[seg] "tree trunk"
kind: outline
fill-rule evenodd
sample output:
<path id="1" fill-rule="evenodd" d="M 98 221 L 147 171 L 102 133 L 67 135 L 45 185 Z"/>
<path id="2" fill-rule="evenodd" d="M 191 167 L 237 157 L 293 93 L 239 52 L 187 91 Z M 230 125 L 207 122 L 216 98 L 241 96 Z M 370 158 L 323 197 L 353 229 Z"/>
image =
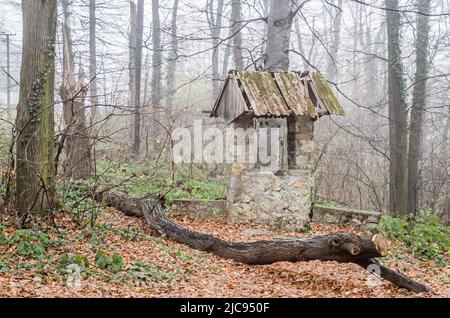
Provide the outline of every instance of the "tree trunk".
<path id="1" fill-rule="evenodd" d="M 304 71 L 308 70 L 309 66 L 306 60 L 307 56 L 306 56 L 304 48 L 303 41 L 300 28 L 299 20 L 297 19 L 295 22 L 295 31 L 297 39 L 299 53 L 303 56 L 302 57 Z"/>
<path id="2" fill-rule="evenodd" d="M 291 9 L 292 9 L 292 0 L 272 0 L 270 4 L 270 8 L 268 22 L 268 30 L 264 64 L 264 69 L 271 72 L 284 71 L 289 70 L 289 55 L 291 30 L 293 18 Z"/>
<path id="3" fill-rule="evenodd" d="M 140 155 L 141 141 L 141 90 L 142 68 L 143 37 L 144 9 L 144 0 L 138 0 L 137 15 L 136 49 L 135 62 L 135 84 L 134 107 L 134 121 L 133 144 L 132 153 L 134 158 L 138 159 Z"/>
<path id="4" fill-rule="evenodd" d="M 213 100 L 217 97 L 219 90 L 220 83 L 219 62 L 219 54 L 220 38 L 222 27 L 222 20 L 224 4 L 224 0 L 217 0 L 217 9 L 215 14 L 214 11 L 214 6 L 215 0 L 208 0 L 208 6 L 207 10 L 209 10 L 208 14 L 208 18 L 212 37 L 212 48 L 213 52 L 212 57 L 212 90 Z"/>
<path id="5" fill-rule="evenodd" d="M 334 261 L 344 263 L 349 262 L 357 264 L 367 269 L 369 265 L 379 265 L 381 277 L 382 277 L 400 286 L 416 292 L 428 291 L 427 287 L 408 278 L 402 274 L 389 269 L 380 264 L 372 258 L 384 256 L 387 251 L 386 242 L 380 234 L 372 237 L 361 237 L 354 234 L 347 234 L 339 233 L 309 238 L 298 238 L 251 242 L 247 243 L 238 243 L 225 241 L 208 234 L 198 232 L 179 226 L 165 216 L 162 206 L 164 202 L 157 196 L 142 199 L 130 197 L 126 192 L 105 190 L 96 194 L 95 199 L 109 206 L 119 209 L 129 216 L 144 217 L 150 227 L 162 236 L 195 249 L 208 252 L 223 258 L 232 259 L 239 262 L 254 265 L 265 265 L 283 261 L 294 262 L 315 260 Z"/>
<path id="6" fill-rule="evenodd" d="M 59 150 L 60 152 L 64 147 L 66 154 L 66 158 L 64 164 L 64 173 L 67 178 L 80 179 L 84 179 L 90 176 L 93 170 L 90 149 L 89 136 L 86 125 L 85 106 L 85 98 L 88 90 L 88 86 L 85 82 L 85 75 L 80 65 L 78 80 L 70 67 L 70 61 L 74 59 L 69 54 L 69 45 L 64 30 L 63 32 L 63 44 L 64 48 L 63 59 L 63 69 L 62 82 L 59 93 L 63 102 L 63 116 L 66 127 L 62 133 Z M 59 152 L 56 157 L 59 158 Z"/>
<path id="7" fill-rule="evenodd" d="M 291 30 L 294 17 L 307 1 L 303 1 L 299 4 L 295 1 L 297 7 L 293 11 L 293 1 L 289 0 L 271 0 L 268 21 L 267 39 L 264 57 L 264 70 L 270 72 L 288 71 L 290 63 L 289 56 Z M 269 128 L 269 134 L 271 134 L 271 128 L 280 128 L 280 153 L 279 157 L 280 163 L 278 170 L 284 170 L 288 166 L 287 143 L 287 127 L 285 119 L 258 119 L 258 128 Z M 262 153 L 269 153 L 267 149 L 261 148 Z M 268 166 L 261 163 L 258 163 L 262 166 Z"/>
<path id="8" fill-rule="evenodd" d="M 130 111 L 133 111 L 133 115 L 134 113 L 135 109 L 134 104 L 136 92 L 136 84 L 135 80 L 136 76 L 135 74 L 136 70 L 136 44 L 137 22 L 137 10 L 135 2 L 132 0 L 130 3 L 130 21 L 129 44 L 129 103 Z M 130 137 L 131 143 L 132 145 L 134 141 L 135 123 L 135 117 L 134 114 L 130 119 L 131 128 Z"/>
<path id="9" fill-rule="evenodd" d="M 91 115 L 91 126 L 95 120 L 95 116 L 97 112 L 98 101 L 97 84 L 97 67 L 96 44 L 96 0 L 90 0 L 89 5 L 89 49 L 90 59 L 89 63 L 90 93 Z"/>
<path id="10" fill-rule="evenodd" d="M 71 71 L 75 73 L 75 67 L 73 49 L 73 44 L 70 18 L 71 14 L 69 10 L 70 2 L 69 0 L 61 0 L 61 4 L 63 12 L 64 22 L 64 31 L 66 38 L 67 43 L 68 55 L 70 57 L 69 66 Z"/>
<path id="11" fill-rule="evenodd" d="M 232 27 L 233 33 L 233 45 L 234 59 L 235 69 L 240 71 L 244 69 L 243 61 L 242 48 L 242 33 L 241 29 L 242 27 L 241 0 L 232 0 L 232 17 L 233 29 Z"/>
<path id="12" fill-rule="evenodd" d="M 428 57 L 429 33 L 430 29 L 429 24 L 429 17 L 425 15 L 417 15 L 416 61 L 416 70 L 410 124 L 409 152 L 408 163 L 408 209 L 409 213 L 416 213 L 418 209 L 418 192 L 419 170 L 419 161 L 421 156 L 422 134 L 423 116 L 426 104 L 426 88 L 428 72 Z M 425 13 L 430 13 L 430 0 L 418 0 L 418 11 Z"/>
<path id="13" fill-rule="evenodd" d="M 387 19 L 388 49 L 389 60 L 388 65 L 389 118 L 390 179 L 389 184 L 389 198 L 391 211 L 396 215 L 407 215 L 407 179 L 408 175 L 407 168 L 408 161 L 407 154 L 407 115 L 406 98 L 403 65 L 401 59 L 401 53 L 399 33 L 400 33 L 400 14 L 398 11 L 398 0 L 386 0 L 386 7 L 390 10 L 386 11 Z"/>
<path id="14" fill-rule="evenodd" d="M 226 43 L 226 47 L 224 52 L 222 68 L 222 75 L 221 77 L 223 81 L 226 77 L 227 77 L 229 69 L 229 62 L 231 54 L 231 49 L 233 45 L 233 28 L 230 24 L 228 37 L 230 37 Z M 233 24 L 233 20 L 229 23 Z"/>
<path id="15" fill-rule="evenodd" d="M 171 109 L 173 102 L 173 98 L 176 92 L 176 76 L 178 52 L 178 46 L 177 23 L 179 0 L 174 0 L 172 12 L 171 27 L 170 36 L 171 38 L 169 59 L 167 69 L 167 85 L 166 83 L 167 91 L 167 106 Z"/>
<path id="16" fill-rule="evenodd" d="M 155 121 L 152 122 L 153 132 L 154 132 L 153 136 L 155 137 L 159 135 L 162 127 L 157 123 L 161 122 L 162 115 L 162 111 L 160 106 L 161 98 L 161 84 L 162 62 L 161 30 L 161 24 L 159 10 L 159 0 L 152 0 L 152 40 L 153 44 L 152 61 L 152 78 L 151 82 L 152 92 L 152 104 L 153 114 Z"/>
<path id="17" fill-rule="evenodd" d="M 261 57 L 264 57 L 266 49 L 267 44 L 268 24 L 269 23 L 265 23 L 263 32 L 264 36 L 263 42 L 261 46 Z M 268 17 L 270 8 L 270 4 L 269 0 L 263 0 L 262 6 L 263 4 L 264 17 Z M 259 65 L 257 65 L 257 69 L 264 68 Z M 260 59 L 261 63 L 265 63 L 263 59 Z"/>
<path id="18" fill-rule="evenodd" d="M 342 13 L 340 9 L 336 8 L 332 7 L 332 11 L 335 15 L 333 19 L 332 31 L 332 35 L 331 46 L 328 58 L 327 75 L 329 80 L 335 83 L 337 83 L 339 77 L 338 74 L 337 59 L 338 55 L 338 51 L 340 44 L 341 35 Z M 337 6 L 340 8 L 342 7 L 342 0 L 338 0 Z M 331 3 L 334 4 L 335 0 L 332 0 Z"/>
<path id="19" fill-rule="evenodd" d="M 367 52 L 370 54 L 367 58 L 365 62 L 366 66 L 366 95 L 368 99 L 378 100 L 380 95 L 378 89 L 378 83 L 382 81 L 379 77 L 378 63 L 379 61 L 377 49 L 378 43 L 380 43 L 381 33 L 384 32 L 384 28 L 380 28 L 379 32 L 374 37 L 372 33 L 375 31 L 373 27 L 373 19 L 370 14 L 366 15 L 366 19 L 365 38 L 366 42 L 365 47 Z"/>
<path id="20" fill-rule="evenodd" d="M 55 72 L 55 44 L 57 13 L 57 0 L 40 1 L 30 0 L 22 0 L 23 18 L 23 41 L 20 92 L 16 123 L 17 129 L 16 160 L 16 208 L 21 218 L 21 225 L 23 226 L 29 213 L 36 212 L 45 212 L 53 210 L 56 206 L 56 192 L 54 182 L 55 173 L 54 166 L 54 94 Z"/>

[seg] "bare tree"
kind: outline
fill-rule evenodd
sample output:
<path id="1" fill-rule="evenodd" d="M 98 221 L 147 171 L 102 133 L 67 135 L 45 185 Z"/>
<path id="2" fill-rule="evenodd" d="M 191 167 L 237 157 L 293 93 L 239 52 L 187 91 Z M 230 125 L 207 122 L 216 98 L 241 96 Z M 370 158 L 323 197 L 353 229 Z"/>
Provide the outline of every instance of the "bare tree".
<path id="1" fill-rule="evenodd" d="M 131 0 L 130 3 L 130 20 L 129 43 L 129 101 L 130 109 L 133 108 L 134 110 L 136 91 L 136 84 L 135 80 L 136 76 L 135 74 L 136 70 L 136 47 L 137 17 L 137 9 L 135 1 Z M 135 127 L 135 120 L 134 115 L 131 119 L 131 130 L 130 139 L 133 144 L 134 141 Z"/>
<path id="2" fill-rule="evenodd" d="M 329 80 L 333 82 L 337 82 L 339 73 L 337 64 L 338 50 L 340 45 L 341 35 L 342 13 L 342 0 L 339 0 L 336 5 L 334 0 L 331 0 L 330 3 L 332 4 L 331 9 L 334 15 L 332 25 L 332 32 L 331 47 L 330 52 L 328 56 L 327 75 Z"/>
<path id="3" fill-rule="evenodd" d="M 219 89 L 220 80 L 219 61 L 219 52 L 220 38 L 222 27 L 222 22 L 224 7 L 224 0 L 212 0 L 207 0 L 207 17 L 212 38 L 212 48 L 213 52 L 212 57 L 212 89 L 213 99 L 217 96 Z M 214 5 L 217 1 L 217 7 L 214 11 Z"/>
<path id="4" fill-rule="evenodd" d="M 176 92 L 176 78 L 175 78 L 177 67 L 178 48 L 177 23 L 178 12 L 179 0 L 174 0 L 173 3 L 171 23 L 170 36 L 171 39 L 170 44 L 170 50 L 169 59 L 167 67 L 167 85 L 166 83 L 167 91 L 167 106 L 171 107 L 173 103 L 173 97 Z"/>
<path id="5" fill-rule="evenodd" d="M 232 0 L 232 18 L 231 20 L 233 24 L 232 32 L 233 32 L 234 58 L 235 70 L 243 70 L 244 66 L 243 64 L 242 45 L 242 38 L 241 31 L 242 25 L 241 0 Z"/>
<path id="6" fill-rule="evenodd" d="M 30 0 L 22 0 L 23 20 L 23 46 L 20 91 L 20 98 L 17 110 L 17 118 L 16 125 L 18 130 L 16 150 L 16 209 L 21 216 L 22 226 L 30 212 L 47 212 L 53 210 L 56 206 L 56 192 L 54 184 L 54 117 L 55 42 L 57 15 L 57 0 L 40 1 Z"/>
<path id="7" fill-rule="evenodd" d="M 152 100 L 153 116 L 155 117 L 156 121 L 152 123 L 153 125 L 153 130 L 157 136 L 160 127 L 157 123 L 160 119 L 161 111 L 160 107 L 161 97 L 161 88 L 162 66 L 162 58 L 161 35 L 161 24 L 159 10 L 159 0 L 152 0 L 152 40 L 153 44 L 152 67 L 152 78 L 151 82 L 152 92 Z"/>
<path id="8" fill-rule="evenodd" d="M 290 61 L 289 62 L 290 41 L 291 31 L 294 18 L 299 11 L 310 0 L 306 0 L 299 3 L 296 0 L 294 5 L 292 0 L 282 0 L 278 1 L 272 0 L 270 3 L 270 7 L 268 21 L 267 44 L 266 45 L 264 60 L 264 68 L 273 72 L 280 71 L 284 71 L 289 69 Z"/>
<path id="9" fill-rule="evenodd" d="M 408 211 L 411 213 L 417 212 L 418 206 L 418 195 L 419 161 L 421 153 L 423 117 L 426 105 L 426 87 L 428 74 L 429 38 L 430 27 L 429 24 L 429 17 L 425 15 L 417 15 L 416 57 L 416 69 L 413 99 L 411 111 L 408 166 Z M 430 0 L 417 0 L 418 11 L 428 14 L 430 11 Z"/>
<path id="10" fill-rule="evenodd" d="M 137 13 L 136 47 L 135 64 L 135 93 L 133 103 L 134 101 L 134 121 L 133 142 L 132 153 L 135 159 L 140 156 L 141 140 L 141 90 L 142 68 L 143 37 L 144 9 L 144 0 L 138 0 Z"/>
<path id="11" fill-rule="evenodd" d="M 89 135 L 86 127 L 85 104 L 85 97 L 89 86 L 85 82 L 85 77 L 84 72 L 80 65 L 80 71 L 78 75 L 78 79 L 75 78 L 75 69 L 74 56 L 72 38 L 72 30 L 69 10 L 71 3 L 67 0 L 63 0 L 62 4 L 64 15 L 64 25 L 62 29 L 63 37 L 63 73 L 61 86 L 59 91 L 63 104 L 63 114 L 64 122 L 66 126 L 62 134 L 58 151 L 56 158 L 56 166 L 59 162 L 60 151 L 65 148 L 66 158 L 64 165 L 64 172 L 68 178 L 82 179 L 86 178 L 92 174 L 91 150 L 90 152 Z"/>
<path id="12" fill-rule="evenodd" d="M 74 56 L 73 51 L 73 44 L 71 28 L 71 22 L 70 24 L 71 17 L 70 6 L 72 2 L 73 1 L 65 0 L 61 0 L 61 4 L 63 12 L 64 22 L 64 31 L 66 38 L 67 43 L 68 55 L 70 57 L 69 66 L 71 71 L 74 72 L 75 68 L 75 65 L 73 57 Z"/>
<path id="13" fill-rule="evenodd" d="M 90 0 L 89 5 L 89 54 L 90 58 L 89 63 L 90 90 L 91 116 L 91 123 L 95 116 L 96 110 L 98 103 L 97 80 L 97 72 L 96 37 L 96 26 L 97 22 L 96 17 L 96 0 Z"/>
<path id="14" fill-rule="evenodd" d="M 85 97 L 88 90 L 88 86 L 85 82 L 85 75 L 81 65 L 78 75 L 78 80 L 70 68 L 70 60 L 72 60 L 69 54 L 69 46 L 65 36 L 63 36 L 64 40 L 63 69 L 63 78 L 60 90 L 60 95 L 63 102 L 63 113 L 64 121 L 66 126 L 60 139 L 60 151 L 63 144 L 66 154 L 66 159 L 64 165 L 64 172 L 67 177 L 77 179 L 83 179 L 90 176 L 93 169 L 92 165 L 89 138 L 86 126 L 85 105 Z M 59 158 L 59 152 L 56 157 Z"/>
<path id="15" fill-rule="evenodd" d="M 407 178 L 408 174 L 407 170 L 407 111 L 403 64 L 401 59 L 400 32 L 400 13 L 398 10 L 398 0 L 385 0 L 386 7 L 388 44 L 389 65 L 388 69 L 389 115 L 389 148 L 390 158 L 389 203 L 391 212 L 400 215 L 407 215 Z"/>

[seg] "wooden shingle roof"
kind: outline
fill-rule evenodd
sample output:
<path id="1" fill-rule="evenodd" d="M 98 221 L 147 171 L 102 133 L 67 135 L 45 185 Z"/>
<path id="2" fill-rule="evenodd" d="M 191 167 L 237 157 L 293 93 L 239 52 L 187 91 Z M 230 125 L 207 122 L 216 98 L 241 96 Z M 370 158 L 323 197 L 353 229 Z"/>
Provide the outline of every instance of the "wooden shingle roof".
<path id="1" fill-rule="evenodd" d="M 274 73 L 254 71 L 231 71 L 222 86 L 211 115 L 213 117 L 223 117 L 229 124 L 240 116 L 247 114 L 257 118 L 266 117 L 281 118 L 295 115 L 316 118 L 326 115 L 346 115 L 323 75 L 318 73 L 280 72 Z"/>

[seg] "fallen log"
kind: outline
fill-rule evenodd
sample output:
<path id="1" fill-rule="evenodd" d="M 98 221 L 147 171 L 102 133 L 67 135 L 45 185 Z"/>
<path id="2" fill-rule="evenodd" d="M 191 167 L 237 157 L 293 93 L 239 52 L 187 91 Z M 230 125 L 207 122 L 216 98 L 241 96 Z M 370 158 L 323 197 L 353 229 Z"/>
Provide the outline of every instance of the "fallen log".
<path id="1" fill-rule="evenodd" d="M 211 253 L 220 257 L 234 260 L 242 263 L 254 265 L 264 265 L 284 261 L 292 262 L 316 260 L 327 261 L 334 261 L 342 263 L 354 263 L 366 269 L 371 265 L 379 266 L 379 273 L 381 277 L 392 282 L 398 286 L 414 292 L 425 292 L 429 289 L 424 285 L 415 281 L 400 273 L 392 270 L 379 263 L 375 258 L 384 256 L 386 252 L 386 244 L 382 236 L 363 237 L 353 234 L 337 233 L 309 238 L 299 238 L 259 241 L 242 243 L 225 241 L 208 234 L 197 232 L 180 226 L 166 217 L 163 208 L 163 199 L 157 196 L 142 198 L 134 198 L 122 191 L 105 191 L 95 196 L 96 200 L 101 201 L 108 206 L 115 208 L 130 216 L 144 217 L 150 227 L 162 236 L 195 249 Z"/>
<path id="2" fill-rule="evenodd" d="M 95 193 L 94 198 L 96 201 L 101 202 L 107 206 L 115 208 L 123 213 L 128 216 L 135 217 L 145 217 L 141 209 L 140 205 L 144 198 L 139 198 L 131 197 L 127 192 L 118 190 L 110 190 L 106 189 Z"/>
<path id="3" fill-rule="evenodd" d="M 380 277 L 389 281 L 397 285 L 398 286 L 417 293 L 423 292 L 427 292 L 429 291 L 428 287 L 422 284 L 411 279 L 405 275 L 400 272 L 391 269 L 381 264 L 378 260 L 374 259 L 370 259 L 362 262 L 359 265 L 367 269 L 372 268 L 371 265 L 373 265 L 378 269 L 379 273 L 377 273 Z"/>

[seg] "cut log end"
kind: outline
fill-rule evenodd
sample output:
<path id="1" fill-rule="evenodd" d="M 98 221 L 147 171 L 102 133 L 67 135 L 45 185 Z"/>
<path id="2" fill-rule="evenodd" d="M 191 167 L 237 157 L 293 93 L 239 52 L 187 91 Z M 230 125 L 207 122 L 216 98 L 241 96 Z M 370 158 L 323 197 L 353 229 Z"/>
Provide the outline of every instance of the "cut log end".
<path id="1" fill-rule="evenodd" d="M 376 248 L 383 257 L 387 255 L 388 253 L 388 243 L 386 239 L 383 234 L 379 233 L 380 234 L 375 234 L 372 238 L 372 242 L 375 244 Z"/>

